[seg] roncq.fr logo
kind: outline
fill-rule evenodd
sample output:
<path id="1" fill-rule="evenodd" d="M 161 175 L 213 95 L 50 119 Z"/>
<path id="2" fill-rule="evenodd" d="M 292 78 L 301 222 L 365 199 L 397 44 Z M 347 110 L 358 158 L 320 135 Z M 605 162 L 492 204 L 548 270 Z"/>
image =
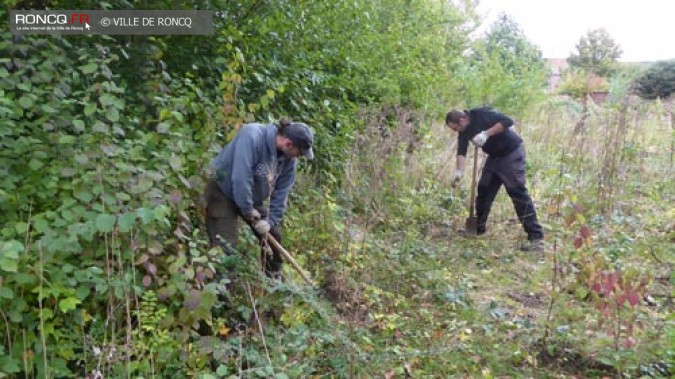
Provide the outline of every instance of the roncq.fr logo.
<path id="1" fill-rule="evenodd" d="M 89 14 L 80 14 L 74 13 L 69 16 L 65 14 L 15 14 L 15 23 L 18 25 L 59 25 L 74 24 L 87 25 L 89 21 Z"/>

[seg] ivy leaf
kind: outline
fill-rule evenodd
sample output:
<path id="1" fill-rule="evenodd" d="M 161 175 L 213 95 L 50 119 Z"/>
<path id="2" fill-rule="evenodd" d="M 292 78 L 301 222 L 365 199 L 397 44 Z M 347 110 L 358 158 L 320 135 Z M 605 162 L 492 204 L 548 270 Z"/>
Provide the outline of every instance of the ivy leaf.
<path id="1" fill-rule="evenodd" d="M 131 199 L 131 195 L 130 197 L 127 193 L 121 192 L 119 192 L 115 194 L 115 196 L 118 200 L 125 201 L 130 201 Z"/>
<path id="2" fill-rule="evenodd" d="M 14 292 L 8 287 L 0 287 L 0 298 L 10 299 L 8 300 L 10 300 L 14 298 Z"/>
<path id="3" fill-rule="evenodd" d="M 36 218 L 33 222 L 33 226 L 35 230 L 36 230 L 40 233 L 43 233 L 50 229 L 50 224 L 45 220 L 41 218 Z"/>
<path id="4" fill-rule="evenodd" d="M 90 203 L 93 198 L 93 196 L 90 192 L 80 191 L 81 192 L 77 192 L 73 195 L 78 199 L 82 201 L 82 202 L 86 204 Z"/>
<path id="5" fill-rule="evenodd" d="M 9 374 L 17 373 L 21 371 L 18 360 L 13 358 L 9 354 L 4 356 L 0 357 L 0 372 L 4 373 Z"/>
<path id="6" fill-rule="evenodd" d="M 96 121 L 92 128 L 92 131 L 97 132 L 104 133 L 108 133 L 109 129 L 108 125 L 100 121 Z"/>
<path id="7" fill-rule="evenodd" d="M 75 156 L 75 161 L 80 164 L 84 165 L 84 164 L 88 163 L 89 159 L 86 155 L 83 154 L 79 154 Z"/>
<path id="8" fill-rule="evenodd" d="M 22 108 L 27 109 L 31 108 L 32 107 L 34 103 L 32 99 L 30 97 L 26 96 L 22 96 L 19 100 L 19 104 Z"/>
<path id="9" fill-rule="evenodd" d="M 152 209 L 146 208 L 139 208 L 137 211 L 138 216 L 141 218 L 143 224 L 146 225 L 153 221 L 154 219 L 154 212 Z"/>
<path id="10" fill-rule="evenodd" d="M 134 265 L 139 265 L 143 264 L 149 260 L 149 256 L 146 254 L 142 254 L 140 258 L 135 262 L 134 261 Z"/>
<path id="11" fill-rule="evenodd" d="M 132 186 L 129 190 L 129 192 L 133 194 L 137 194 L 144 193 L 148 191 L 152 188 L 154 183 L 153 183 L 152 179 L 151 179 L 147 177 L 142 177 L 137 184 Z"/>
<path id="12" fill-rule="evenodd" d="M 62 178 L 63 177 L 70 177 L 74 176 L 77 172 L 74 168 L 70 167 L 64 167 L 61 171 Z"/>
<path id="13" fill-rule="evenodd" d="M 113 229 L 116 219 L 115 215 L 105 214 L 99 214 L 96 219 L 96 226 L 99 231 L 104 233 L 111 232 Z"/>
<path id="14" fill-rule="evenodd" d="M 40 161 L 34 158 L 30 160 L 29 165 L 29 166 L 32 170 L 37 171 L 45 165 Z"/>
<path id="15" fill-rule="evenodd" d="M 87 298 L 91 291 L 89 287 L 85 286 L 79 286 L 76 291 L 76 295 L 78 299 L 83 300 Z"/>
<path id="16" fill-rule="evenodd" d="M 154 217 L 155 220 L 160 221 L 164 219 L 167 215 L 169 211 L 167 207 L 163 205 L 158 205 L 160 206 L 155 207 L 153 211 Z"/>
<path id="17" fill-rule="evenodd" d="M 125 131 L 116 124 L 113 128 L 113 132 L 118 135 L 124 137 L 126 133 L 125 132 Z"/>
<path id="18" fill-rule="evenodd" d="M 95 288 L 97 293 L 100 294 L 106 294 L 109 288 L 107 284 L 103 283 L 98 283 Z"/>
<path id="19" fill-rule="evenodd" d="M 168 133 L 170 126 L 170 124 L 166 122 L 162 122 L 157 125 L 157 132 L 161 134 L 165 134 Z"/>
<path id="20" fill-rule="evenodd" d="M 265 95 L 263 95 L 260 99 L 260 103 L 263 109 L 268 109 L 269 107 L 269 98 Z"/>
<path id="21" fill-rule="evenodd" d="M 93 103 L 89 103 L 85 106 L 84 113 L 86 116 L 90 116 L 96 112 L 97 108 L 96 104 L 92 102 Z"/>
<path id="22" fill-rule="evenodd" d="M 59 112 L 58 110 L 54 108 L 47 104 L 45 104 L 41 106 L 42 111 L 45 113 L 50 114 L 54 114 Z"/>
<path id="23" fill-rule="evenodd" d="M 81 132 L 85 130 L 85 125 L 83 121 L 81 120 L 74 120 L 72 123 L 74 128 L 76 131 Z"/>
<path id="24" fill-rule="evenodd" d="M 81 133 L 84 131 L 84 122 L 83 122 L 79 120 L 75 120 L 74 122 L 73 120 L 73 130 L 74 128 L 76 132 Z"/>
<path id="25" fill-rule="evenodd" d="M 184 121 L 183 120 L 183 116 L 180 112 L 176 111 L 172 111 L 171 114 L 180 122 Z"/>
<path id="26" fill-rule="evenodd" d="M 129 212 L 123 214 L 119 216 L 118 220 L 118 224 L 121 232 L 129 232 L 132 228 L 136 220 L 136 214 Z"/>
<path id="27" fill-rule="evenodd" d="M 83 74 L 87 75 L 93 73 L 98 68 L 97 64 L 92 62 L 86 65 L 81 66 L 77 67 L 82 71 Z"/>
<path id="28" fill-rule="evenodd" d="M 174 155 L 173 154 L 169 160 L 169 164 L 171 168 L 175 171 L 179 172 L 182 166 L 182 159 L 178 156 Z"/>
<path id="29" fill-rule="evenodd" d="M 15 229 L 18 234 L 23 234 L 27 232 L 29 227 L 29 224 L 24 222 L 17 222 L 14 226 Z"/>
<path id="30" fill-rule="evenodd" d="M 15 240 L 3 242 L 0 246 L 0 269 L 8 272 L 12 272 L 16 273 L 18 270 L 19 253 L 24 251 L 24 246 L 19 242 Z"/>
<path id="31" fill-rule="evenodd" d="M 63 135 L 59 138 L 58 143 L 61 144 L 73 144 L 76 140 L 77 139 L 73 136 L 69 135 Z"/>
<path id="32" fill-rule="evenodd" d="M 8 313 L 8 315 L 10 319 L 13 323 L 21 323 L 23 319 L 23 314 L 20 312 L 16 310 L 10 310 Z"/>
<path id="33" fill-rule="evenodd" d="M 220 376 L 221 377 L 227 376 L 227 375 L 229 372 L 229 370 L 227 366 L 223 364 L 221 364 L 217 369 L 216 374 Z M 226 335 L 227 333 L 223 334 L 220 335 Z M 222 328 L 221 329 L 222 331 Z M 228 330 L 229 332 L 229 329 Z"/>
<path id="34" fill-rule="evenodd" d="M 58 305 L 60 310 L 65 313 L 69 312 L 68 311 L 76 309 L 78 304 L 81 304 L 81 300 L 75 297 L 70 297 L 60 300 Z"/>
<path id="35" fill-rule="evenodd" d="M 106 107 L 115 103 L 115 97 L 112 96 L 108 94 L 103 94 L 99 99 L 100 102 L 103 107 Z"/>
<path id="36" fill-rule="evenodd" d="M 110 109 L 109 109 L 106 115 L 106 117 L 109 121 L 114 122 L 120 121 L 119 120 L 119 113 L 117 110 L 117 109 L 112 108 Z"/>

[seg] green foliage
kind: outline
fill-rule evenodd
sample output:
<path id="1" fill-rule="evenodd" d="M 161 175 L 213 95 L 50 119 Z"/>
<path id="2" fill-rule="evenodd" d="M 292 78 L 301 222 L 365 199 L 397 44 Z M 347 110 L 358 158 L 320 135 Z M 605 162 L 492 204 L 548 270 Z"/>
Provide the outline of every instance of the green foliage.
<path id="1" fill-rule="evenodd" d="M 206 367 L 208 354 L 191 349 L 184 365 L 176 358 L 180 350 L 174 342 L 191 343 L 193 325 L 209 320 L 217 289 L 207 283 L 222 271 L 218 251 L 208 251 L 200 226 L 202 172 L 216 151 L 242 122 L 253 120 L 268 121 L 286 114 L 310 123 L 317 130 L 317 181 L 323 181 L 328 189 L 339 184 L 346 151 L 359 124 L 356 116 L 360 108 L 383 103 L 433 107 L 449 74 L 447 56 L 456 64 L 468 39 L 461 29 L 462 11 L 450 6 L 425 1 L 372 3 L 350 2 L 309 2 L 301 5 L 277 1 L 245 4 L 220 3 L 215 38 L 176 36 L 73 36 L 69 37 L 11 36 L 5 32 L 0 47 L 0 111 L 3 121 L 0 131 L 0 207 L 4 222 L 0 230 L 0 304 L 3 311 L 3 372 L 25 371 L 27 376 L 84 375 L 96 367 L 105 375 L 142 375 L 149 372 L 199 372 Z M 118 3 L 83 2 L 82 9 L 115 8 Z M 161 9 L 167 5 L 160 1 L 144 4 L 144 9 Z M 326 248 L 335 241 L 326 234 Z M 166 352 L 157 349 L 170 340 Z M 58 9 L 60 2 L 52 1 L 50 7 Z M 96 362 L 108 356 L 103 367 Z"/>
<path id="2" fill-rule="evenodd" d="M 581 37 L 576 45 L 577 53 L 571 55 L 568 59 L 570 66 L 599 76 L 611 76 L 615 71 L 617 67 L 616 63 L 623 53 L 620 47 L 611 37 L 605 29 L 601 28 L 599 29 L 591 30 Z"/>
<path id="3" fill-rule="evenodd" d="M 485 49 L 488 54 L 497 53 L 499 62 L 506 67 L 507 71 L 512 72 L 518 75 L 522 78 L 529 78 L 528 71 L 533 72 L 542 71 L 546 69 L 542 54 L 539 48 L 527 39 L 517 23 L 506 15 L 502 14 L 500 18 L 493 24 L 484 39 Z"/>
<path id="4" fill-rule="evenodd" d="M 20 365 L 30 375 L 72 375 L 72 369 L 61 363 L 77 359 L 76 352 L 85 334 L 99 347 L 105 343 L 120 352 L 122 341 L 105 340 L 108 333 L 124 326 L 125 307 L 118 307 L 144 291 L 142 286 L 156 285 L 160 291 L 169 291 L 180 298 L 199 267 L 195 261 L 176 263 L 171 253 L 185 254 L 187 236 L 194 227 L 196 178 L 210 155 L 207 149 L 216 120 L 210 116 L 217 108 L 207 94 L 199 88 L 204 84 L 186 77 L 175 80 L 167 76 L 159 59 L 149 58 L 143 86 L 130 88 L 115 70 L 128 59 L 128 52 L 111 37 L 80 39 L 78 43 L 66 39 L 33 37 L 5 37 L 0 48 L 4 56 L 0 85 L 3 96 L 4 123 L 0 135 L 3 189 L 0 204 L 5 222 L 2 227 L 2 307 L 10 324 L 2 326 L 9 334 L 11 357 L 30 357 Z M 140 264 L 149 278 L 137 281 L 134 263 Z M 128 364 L 121 369 L 137 370 Z"/>
<path id="5" fill-rule="evenodd" d="M 675 91 L 675 60 L 671 60 L 669 61 L 661 61 L 653 64 L 636 80 L 637 92 L 640 97 L 647 99 L 654 99 L 658 98 L 665 99 L 671 96 Z"/>
<path id="6" fill-rule="evenodd" d="M 377 376 L 384 373 L 452 376 L 540 374 L 534 353 L 524 350 L 535 327 L 525 315 L 510 313 L 508 301 L 481 287 L 515 259 L 505 237 L 495 248 L 485 241 L 460 241 L 453 235 L 457 217 L 465 212 L 466 189 L 451 189 L 444 184 L 451 135 L 435 127 L 434 114 L 456 101 L 490 103 L 512 114 L 520 114 L 539 97 L 544 75 L 540 52 L 525 39 L 516 24 L 504 17 L 474 49 L 474 59 L 465 59 L 475 4 L 388 0 L 383 2 L 327 1 L 188 2 L 178 7 L 219 10 L 213 38 L 186 36 L 12 36 L 2 32 L 0 73 L 0 256 L 0 374 L 33 377 L 233 377 Z M 301 165 L 298 182 L 290 200 L 283 243 L 321 285 L 321 289 L 306 288 L 289 268 L 284 283 L 269 280 L 259 272 L 257 240 L 244 232 L 237 256 L 223 257 L 219 249 L 209 249 L 203 230 L 201 197 L 204 171 L 216 152 L 244 121 L 273 121 L 284 114 L 309 123 L 316 131 L 317 162 Z M 79 9 L 127 8 L 134 4 L 80 1 Z M 168 8 L 166 1 L 144 2 L 143 9 Z M 52 1 L 46 5 L 54 9 L 73 7 L 71 3 Z M 625 243 L 610 244 L 621 262 Z M 6 12 L 1 11 L 0 25 L 7 26 Z"/>
<path id="7" fill-rule="evenodd" d="M 449 68 L 461 62 L 461 54 L 469 39 L 459 28 L 464 22 L 460 11 L 449 5 L 420 0 L 416 1 L 358 2 L 305 2 L 300 6 L 287 2 L 266 2 L 242 6 L 228 3 L 228 16 L 216 37 L 221 55 L 216 61 L 228 64 L 222 85 L 226 90 L 224 101 L 232 105 L 226 116 L 233 114 L 233 124 L 254 119 L 273 120 L 284 114 L 302 120 L 314 127 L 317 137 L 318 169 L 339 177 L 344 159 L 343 152 L 351 146 L 353 131 L 359 127 L 356 116 L 361 106 L 368 104 L 388 106 L 402 104 L 418 107 L 438 108 L 437 96 L 445 92 L 451 76 Z"/>
<path id="8" fill-rule="evenodd" d="M 506 15 L 503 15 L 492 25 L 486 36 L 475 42 L 471 57 L 465 70 L 460 71 L 460 77 L 454 80 L 462 81 L 460 92 L 464 97 L 464 101 L 467 106 L 473 106 L 482 104 L 496 107 L 504 112 L 520 117 L 526 109 L 541 100 L 544 94 L 547 71 L 547 66 L 538 47 L 533 44 L 527 39 L 517 23 Z"/>
<path id="9" fill-rule="evenodd" d="M 593 74 L 578 70 L 571 70 L 566 73 L 561 82 L 558 89 L 559 93 L 571 96 L 578 100 L 582 100 L 589 94 L 596 92 L 604 92 L 608 90 L 608 85 L 606 79 Z"/>
<path id="10" fill-rule="evenodd" d="M 634 92 L 634 84 L 636 80 L 644 71 L 637 65 L 627 64 L 621 66 L 617 73 L 608 80 L 608 90 L 610 94 L 610 100 L 614 102 L 619 102 Z"/>

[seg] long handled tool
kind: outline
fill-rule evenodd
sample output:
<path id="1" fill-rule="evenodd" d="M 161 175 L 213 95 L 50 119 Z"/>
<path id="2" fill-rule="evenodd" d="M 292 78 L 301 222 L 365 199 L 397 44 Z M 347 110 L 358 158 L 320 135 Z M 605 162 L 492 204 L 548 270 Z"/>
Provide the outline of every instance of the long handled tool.
<path id="1" fill-rule="evenodd" d="M 477 235 L 477 224 L 478 222 L 477 217 L 474 212 L 475 196 L 476 180 L 477 172 L 478 152 L 478 148 L 476 145 L 474 152 L 474 158 L 472 178 L 470 195 L 469 204 L 469 215 L 466 219 L 465 224 L 465 233 L 468 235 Z"/>
<path id="2" fill-rule="evenodd" d="M 281 245 L 270 233 L 267 233 L 264 241 L 262 242 L 269 245 L 269 247 L 281 255 L 284 260 L 288 261 L 291 265 L 300 275 L 307 284 L 314 286 L 315 284 L 311 279 L 294 259 Z M 252 224 L 247 222 L 252 231 L 256 235 L 258 235 L 254 228 Z"/>
<path id="3" fill-rule="evenodd" d="M 279 243 L 270 233 L 267 233 L 267 241 L 275 251 L 279 253 L 285 260 L 289 262 L 305 281 L 308 285 L 314 286 L 313 282 L 310 278 L 293 258 Z"/>

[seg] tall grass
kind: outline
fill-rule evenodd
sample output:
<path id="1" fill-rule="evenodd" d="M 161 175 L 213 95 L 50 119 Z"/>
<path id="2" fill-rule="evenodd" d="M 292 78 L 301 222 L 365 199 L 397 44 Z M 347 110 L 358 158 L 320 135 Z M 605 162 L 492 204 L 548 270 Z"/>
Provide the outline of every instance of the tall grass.
<path id="1" fill-rule="evenodd" d="M 501 190 L 490 215 L 488 237 L 476 241 L 460 238 L 456 232 L 466 218 L 469 179 L 453 190 L 448 184 L 455 167 L 456 135 L 445 127 L 442 120 L 400 109 L 363 111 L 363 126 L 354 136 L 354 143 L 348 155 L 343 183 L 326 195 L 317 192 L 309 198 L 313 208 L 331 217 L 313 220 L 291 212 L 291 218 L 312 233 L 297 233 L 293 242 L 310 242 L 301 234 L 324 236 L 323 243 L 312 245 L 330 257 L 330 264 L 313 265 L 318 276 L 326 269 L 331 275 L 322 275 L 342 303 L 340 317 L 349 325 L 348 342 L 335 353 L 349 357 L 351 375 L 373 375 L 404 358 L 416 357 L 419 371 L 434 375 L 462 372 L 473 376 L 477 367 L 508 375 L 527 372 L 536 376 L 538 368 L 514 367 L 507 351 L 495 355 L 482 350 L 487 343 L 507 349 L 509 343 L 525 344 L 535 362 L 538 339 L 549 327 L 576 328 L 582 332 L 569 337 L 570 348 L 588 365 L 557 369 L 590 374 L 595 369 L 628 370 L 627 362 L 648 362 L 662 355 L 665 348 L 657 336 L 668 321 L 656 315 L 645 323 L 640 350 L 613 365 L 593 364 L 592 357 L 610 346 L 599 332 L 585 330 L 599 322 L 587 304 L 565 294 L 553 295 L 573 285 L 586 285 L 573 274 L 584 261 L 576 258 L 572 244 L 576 230 L 565 225 L 572 205 L 578 206 L 585 222 L 591 226 L 595 247 L 593 254 L 607 257 L 615 267 L 639 271 L 654 278 L 649 291 L 656 294 L 669 291 L 665 279 L 673 263 L 667 252 L 673 248 L 667 236 L 673 223 L 662 216 L 672 211 L 675 185 L 670 161 L 671 125 L 661 103 L 626 98 L 600 105 L 590 104 L 583 128 L 574 130 L 583 108 L 569 99 L 552 99 L 516 122 L 514 129 L 523 137 L 528 155 L 528 186 L 546 231 L 549 250 L 565 259 L 553 284 L 546 278 L 551 260 L 547 253 L 539 264 L 527 256 L 513 258 L 517 242 L 525 237 L 506 192 Z M 467 358 L 461 350 L 448 348 L 457 342 L 458 335 L 450 331 L 446 337 L 421 337 L 444 326 L 465 333 L 459 326 L 487 327 L 493 318 L 483 316 L 479 308 L 486 307 L 499 315 L 502 293 L 538 300 L 547 293 L 559 298 L 547 323 L 544 313 L 532 308 L 539 326 L 515 339 L 499 333 L 473 336 L 467 353 L 488 357 L 486 362 L 460 364 Z M 391 353 L 391 335 L 402 339 L 413 353 Z M 309 181 L 301 180 L 295 190 L 311 193 Z M 522 296 L 516 292 L 529 286 L 537 293 Z"/>

